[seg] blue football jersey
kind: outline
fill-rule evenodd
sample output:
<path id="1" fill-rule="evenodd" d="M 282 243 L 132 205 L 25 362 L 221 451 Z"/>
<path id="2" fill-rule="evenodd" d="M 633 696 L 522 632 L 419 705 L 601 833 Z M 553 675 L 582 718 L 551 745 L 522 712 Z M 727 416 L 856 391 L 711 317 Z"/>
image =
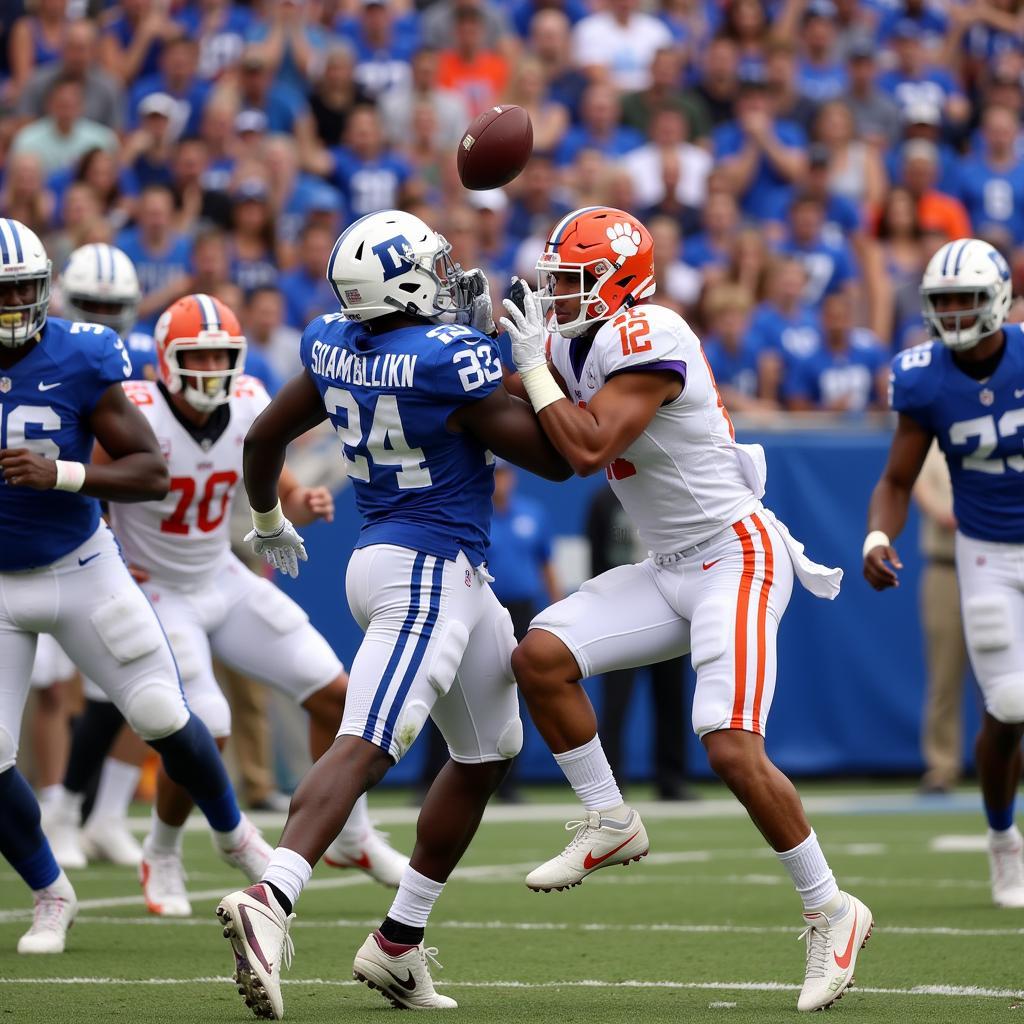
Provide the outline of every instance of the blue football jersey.
<path id="1" fill-rule="evenodd" d="M 300 350 L 301 361 L 319 390 L 329 417 L 340 437 L 358 510 L 364 521 L 357 548 L 385 542 L 453 560 L 462 549 L 475 565 L 482 562 L 489 538 L 494 465 L 485 448 L 471 436 L 449 431 L 446 421 L 459 406 L 485 398 L 500 385 L 502 374 L 499 352 L 495 342 L 469 327 L 416 325 L 376 336 L 364 326 L 332 313 L 312 321 L 303 334 Z"/>
<path id="2" fill-rule="evenodd" d="M 112 329 L 49 317 L 38 342 L 15 366 L 0 370 L 0 448 L 26 448 L 49 459 L 90 462 L 94 438 L 87 421 L 102 395 L 111 385 L 130 378 L 133 369 L 124 344 Z M 41 491 L 9 485 L 0 477 L 0 535 L 7 540 L 0 545 L 0 571 L 19 571 L 51 564 L 86 541 L 97 528 L 100 514 L 98 500 L 79 493 Z"/>
<path id="3" fill-rule="evenodd" d="M 955 365 L 952 352 L 936 340 L 899 353 L 892 362 L 892 408 L 909 416 L 935 435 L 947 459 L 953 484 L 954 510 L 960 529 L 966 536 L 985 541 L 1024 543 L 1024 328 L 1005 324 L 1006 349 L 996 372 L 984 382 L 971 378 Z"/>

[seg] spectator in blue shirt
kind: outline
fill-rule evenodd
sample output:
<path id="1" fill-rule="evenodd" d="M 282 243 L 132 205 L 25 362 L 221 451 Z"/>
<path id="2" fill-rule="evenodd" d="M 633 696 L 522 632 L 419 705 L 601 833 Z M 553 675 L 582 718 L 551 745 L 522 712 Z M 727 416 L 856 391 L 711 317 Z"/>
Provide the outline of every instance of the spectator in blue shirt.
<path id="1" fill-rule="evenodd" d="M 199 47 L 198 73 L 202 79 L 213 81 L 236 64 L 241 54 L 252 25 L 253 17 L 248 8 L 223 0 L 198 0 L 175 15 L 175 20 L 189 37 L 198 41 Z"/>
<path id="2" fill-rule="evenodd" d="M 315 21 L 320 12 L 319 7 L 300 0 L 279 0 L 264 7 L 264 20 L 252 23 L 247 34 L 247 42 L 259 43 L 275 72 L 275 81 L 294 90 L 306 93 L 310 83 L 316 76 L 332 40 L 331 34 Z"/>
<path id="3" fill-rule="evenodd" d="M 345 144 L 332 150 L 333 166 L 331 178 L 343 197 L 353 219 L 380 210 L 396 208 L 402 205 L 405 187 L 412 175 L 412 170 L 405 158 L 386 149 L 383 132 L 376 108 L 367 106 L 353 109 L 346 129 Z"/>
<path id="4" fill-rule="evenodd" d="M 824 238 L 825 206 L 820 198 L 806 193 L 800 195 L 791 206 L 789 216 L 789 231 L 780 248 L 783 253 L 797 257 L 803 262 L 807 275 L 803 299 L 804 303 L 813 308 L 819 308 L 826 295 L 856 287 L 857 269 L 852 250 L 844 240 L 834 244 Z"/>
<path id="5" fill-rule="evenodd" d="M 571 22 L 563 11 L 552 8 L 542 8 L 533 15 L 530 23 L 529 48 L 545 69 L 549 100 L 560 103 L 568 109 L 574 122 L 578 121 L 583 94 L 588 84 L 585 74 L 573 66 L 571 50 Z"/>
<path id="6" fill-rule="evenodd" d="M 141 192 L 137 208 L 136 225 L 121 232 L 113 243 L 127 254 L 136 268 L 142 294 L 137 329 L 151 335 L 154 331 L 157 319 L 166 307 L 190 290 L 191 274 L 191 246 L 188 238 L 173 230 L 173 195 L 167 187 L 154 184 Z"/>
<path id="7" fill-rule="evenodd" d="M 791 365 L 784 386 L 787 408 L 796 411 L 824 410 L 836 412 L 860 413 L 869 410 L 885 410 L 888 404 L 889 356 L 874 334 L 863 328 L 854 327 L 851 297 L 840 292 L 827 297 L 822 308 L 822 344 L 815 352 Z"/>
<path id="8" fill-rule="evenodd" d="M 723 189 L 711 190 L 704 205 L 702 217 L 702 230 L 686 239 L 685 246 L 687 264 L 703 272 L 716 268 L 724 268 L 729 264 L 733 242 L 740 225 L 740 215 L 736 201 L 731 193 Z"/>
<path id="9" fill-rule="evenodd" d="M 800 93 L 813 103 L 820 104 L 837 98 L 844 94 L 848 86 L 848 75 L 846 67 L 838 58 L 836 24 L 837 10 L 832 0 L 813 0 L 807 6 L 801 29 L 802 57 L 799 64 L 798 85 Z"/>
<path id="10" fill-rule="evenodd" d="M 755 219 L 770 217 L 792 191 L 793 184 L 803 176 L 806 165 L 806 137 L 802 129 L 794 123 L 777 119 L 774 114 L 773 98 L 766 89 L 763 74 L 748 71 L 742 82 L 736 109 L 736 119 L 718 127 L 713 134 L 715 156 L 734 182 L 743 211 Z"/>
<path id="11" fill-rule="evenodd" d="M 903 0 L 892 5 L 884 12 L 877 31 L 877 37 L 880 44 L 887 45 L 902 32 L 907 31 L 912 25 L 916 34 L 929 49 L 936 49 L 943 44 L 948 25 L 947 15 L 938 5 L 926 0 Z"/>
<path id="12" fill-rule="evenodd" d="M 232 224 L 229 249 L 231 279 L 246 295 L 256 288 L 276 283 L 278 277 L 275 217 L 266 183 L 258 178 L 247 178 L 239 182 L 232 194 Z"/>
<path id="13" fill-rule="evenodd" d="M 143 98 L 153 93 L 166 93 L 178 102 L 178 119 L 183 137 L 198 134 L 204 107 L 209 97 L 211 85 L 198 77 L 198 48 L 195 41 L 183 35 L 166 42 L 161 55 L 159 72 L 139 79 L 131 89 L 126 107 L 126 127 L 130 130 L 138 126 L 137 112 Z"/>
<path id="14" fill-rule="evenodd" d="M 327 265 L 336 235 L 329 229 L 319 224 L 307 224 L 299 235 L 298 255 L 300 262 L 298 266 L 280 276 L 279 286 L 285 302 L 285 324 L 302 332 L 310 321 L 327 312 L 335 312 L 339 302 L 325 276 Z"/>
<path id="15" fill-rule="evenodd" d="M 989 106 L 983 114 L 981 151 L 964 158 L 961 165 L 961 196 L 970 217 L 974 233 L 1008 249 L 1024 245 L 1024 158 L 1018 154 L 1018 143 L 1021 133 L 1019 119 L 1013 111 L 1005 107 Z"/>
<path id="16" fill-rule="evenodd" d="M 530 36 L 532 20 L 540 11 L 555 10 L 564 14 L 570 25 L 574 25 L 589 13 L 587 4 L 581 0 L 512 0 L 508 12 L 511 23 L 521 38 L 525 40 Z"/>
<path id="17" fill-rule="evenodd" d="M 351 43 L 356 53 L 355 81 L 372 97 L 377 98 L 393 87 L 406 87 L 410 77 L 410 61 L 419 44 L 418 18 L 415 12 L 396 16 L 387 0 L 360 0 L 357 14 L 340 20 L 337 27 L 341 36 Z"/>
<path id="18" fill-rule="evenodd" d="M 621 126 L 621 105 L 618 93 L 612 85 L 604 83 L 595 83 L 587 88 L 582 98 L 580 114 L 581 124 L 569 127 L 556 151 L 556 162 L 563 167 L 573 163 L 580 152 L 585 149 L 595 150 L 609 158 L 616 158 L 643 145 L 646 141 L 642 135 L 634 129 Z"/>
<path id="19" fill-rule="evenodd" d="M 558 222 L 571 209 L 558 198 L 558 180 L 555 166 L 551 153 L 535 151 L 517 182 L 516 198 L 512 202 L 506 230 L 512 238 L 519 241 L 532 236 L 545 237 L 552 225 Z"/>

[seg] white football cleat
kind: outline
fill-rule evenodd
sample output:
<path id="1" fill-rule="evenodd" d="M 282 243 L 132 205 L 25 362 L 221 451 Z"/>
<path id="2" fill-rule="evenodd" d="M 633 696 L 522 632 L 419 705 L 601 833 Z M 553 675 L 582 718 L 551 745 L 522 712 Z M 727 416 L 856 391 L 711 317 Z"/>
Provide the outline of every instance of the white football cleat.
<path id="1" fill-rule="evenodd" d="M 1024 908 L 1024 839 L 1015 825 L 1009 833 L 1002 836 L 989 835 L 988 852 L 990 866 L 992 895 L 995 905 L 1002 908 Z"/>
<path id="2" fill-rule="evenodd" d="M 78 821 L 78 807 L 66 808 L 59 803 L 42 809 L 42 827 L 58 865 L 64 869 L 75 869 L 87 867 L 88 862 L 87 857 L 81 843 Z"/>
<path id="3" fill-rule="evenodd" d="M 535 891 L 563 890 L 578 885 L 590 874 L 596 870 L 618 864 L 626 865 L 647 855 L 649 851 L 648 836 L 638 812 L 633 809 L 624 827 L 603 824 L 600 811 L 587 811 L 584 820 L 569 821 L 565 827 L 567 831 L 576 830 L 576 835 L 561 853 L 533 870 L 526 878 L 526 886 Z"/>
<path id="4" fill-rule="evenodd" d="M 16 951 L 20 954 L 55 954 L 64 952 L 67 933 L 74 921 L 77 909 L 77 901 L 74 891 L 66 877 L 62 874 L 53 884 L 44 889 L 34 892 L 34 907 L 33 922 L 29 930 L 19 939 Z"/>
<path id="5" fill-rule="evenodd" d="M 409 858 L 395 850 L 386 840 L 386 835 L 371 828 L 362 841 L 356 844 L 346 842 L 340 837 L 336 838 L 326 852 L 323 859 L 326 864 L 335 868 L 359 868 L 382 885 L 398 889 L 403 874 L 409 863 Z"/>
<path id="6" fill-rule="evenodd" d="M 185 885 L 186 875 L 180 855 L 152 851 L 147 837 L 143 845 L 142 859 L 139 865 L 139 876 L 147 909 L 151 914 L 170 917 L 190 917 L 192 912 Z"/>
<path id="7" fill-rule="evenodd" d="M 247 817 L 243 816 L 244 831 L 239 842 L 233 848 L 223 849 L 218 845 L 216 835 L 213 836 L 214 847 L 221 859 L 230 865 L 239 869 L 250 882 L 254 883 L 260 880 L 270 860 L 273 850 L 265 840 L 259 830 Z"/>
<path id="8" fill-rule="evenodd" d="M 842 917 L 829 919 L 824 913 L 804 914 L 805 928 L 799 937 L 806 940 L 807 956 L 805 978 L 798 1001 L 798 1011 L 811 1011 L 824 1010 L 840 999 L 854 981 L 854 972 L 859 952 L 870 938 L 874 922 L 869 908 L 854 896 L 842 893 L 848 909 Z"/>
<path id="9" fill-rule="evenodd" d="M 282 1019 L 285 1014 L 280 982 L 281 963 L 290 968 L 294 952 L 289 930 L 294 914 L 286 915 L 268 885 L 262 883 L 230 894 L 220 901 L 216 913 L 223 926 L 223 936 L 230 940 L 235 963 L 234 979 L 246 1004 L 259 1019 Z"/>
<path id="10" fill-rule="evenodd" d="M 435 991 L 428 964 L 428 959 L 441 969 L 436 957 L 437 949 L 424 947 L 422 942 L 413 946 L 393 943 L 383 937 L 379 931 L 374 931 L 367 938 L 356 954 L 353 965 L 353 977 L 372 989 L 376 989 L 397 1008 L 420 1010 L 435 1009 L 454 1009 L 458 1005 L 456 1001 Z"/>
<path id="11" fill-rule="evenodd" d="M 143 857 L 142 846 L 128 830 L 125 819 L 113 818 L 98 820 L 90 818 L 82 830 L 80 836 L 81 847 L 90 861 L 105 861 L 119 866 L 137 867 L 141 864 Z"/>

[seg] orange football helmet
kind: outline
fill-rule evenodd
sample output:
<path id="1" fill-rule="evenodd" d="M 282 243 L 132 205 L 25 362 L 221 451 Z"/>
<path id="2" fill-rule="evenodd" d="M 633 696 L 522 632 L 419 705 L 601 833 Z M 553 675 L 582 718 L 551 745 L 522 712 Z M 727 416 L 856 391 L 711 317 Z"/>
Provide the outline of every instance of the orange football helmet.
<path id="1" fill-rule="evenodd" d="M 578 293 L 560 294 L 560 298 L 580 297 L 580 314 L 570 323 L 560 325 L 552 315 L 550 326 L 565 338 L 578 336 L 595 324 L 613 317 L 617 312 L 650 296 L 656 288 L 653 259 L 653 239 L 642 223 L 629 213 L 615 208 L 597 206 L 578 209 L 567 215 L 554 226 L 537 265 L 538 289 L 550 310 L 554 274 L 578 273 L 580 285 Z"/>
<path id="2" fill-rule="evenodd" d="M 229 401 L 234 380 L 244 369 L 246 343 L 238 318 L 226 304 L 214 297 L 204 294 L 191 294 L 180 299 L 163 312 L 157 323 L 154 338 L 157 350 L 159 378 L 171 394 L 181 393 L 194 408 L 202 412 L 208 412 Z M 225 350 L 232 356 L 228 369 L 203 370 L 184 369 L 179 361 L 182 351 Z"/>

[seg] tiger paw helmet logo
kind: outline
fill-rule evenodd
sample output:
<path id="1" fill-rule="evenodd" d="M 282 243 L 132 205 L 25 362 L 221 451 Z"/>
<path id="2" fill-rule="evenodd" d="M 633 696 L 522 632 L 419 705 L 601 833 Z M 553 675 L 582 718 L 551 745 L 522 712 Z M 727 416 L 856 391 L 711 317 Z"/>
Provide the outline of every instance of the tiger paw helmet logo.
<path id="1" fill-rule="evenodd" d="M 642 240 L 641 234 L 633 225 L 623 222 L 618 222 L 606 228 L 606 234 L 609 240 L 611 250 L 619 257 L 618 263 L 620 267 L 626 259 L 636 255 L 639 251 Z"/>

